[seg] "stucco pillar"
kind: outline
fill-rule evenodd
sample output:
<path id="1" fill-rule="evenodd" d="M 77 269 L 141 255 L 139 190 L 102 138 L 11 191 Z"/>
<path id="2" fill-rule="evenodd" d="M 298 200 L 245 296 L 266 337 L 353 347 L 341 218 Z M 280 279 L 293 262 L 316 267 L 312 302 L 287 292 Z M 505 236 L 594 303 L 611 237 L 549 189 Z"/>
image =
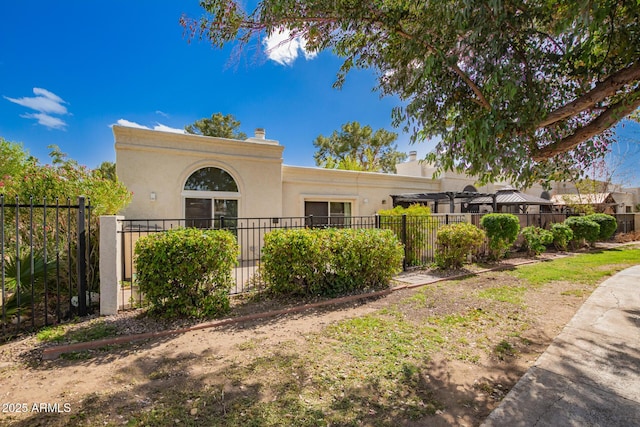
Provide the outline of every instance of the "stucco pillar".
<path id="1" fill-rule="evenodd" d="M 100 260 L 99 264 L 100 268 L 100 315 L 111 315 L 116 314 L 120 305 L 121 292 L 119 291 L 122 281 L 122 264 L 121 241 L 122 221 L 125 216 L 100 216 Z"/>

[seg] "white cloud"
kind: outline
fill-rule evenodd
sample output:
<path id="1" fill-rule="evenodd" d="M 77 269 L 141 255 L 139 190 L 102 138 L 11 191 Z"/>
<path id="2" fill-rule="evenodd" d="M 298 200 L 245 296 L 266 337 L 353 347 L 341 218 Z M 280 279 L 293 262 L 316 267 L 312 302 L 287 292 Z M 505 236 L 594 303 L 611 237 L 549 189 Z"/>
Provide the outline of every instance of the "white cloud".
<path id="1" fill-rule="evenodd" d="M 314 58 L 317 54 L 306 49 L 307 42 L 303 37 L 297 36 L 293 37 L 290 30 L 284 28 L 279 31 L 272 34 L 263 41 L 268 58 L 282 65 L 291 65 L 298 57 L 299 51 L 302 51 L 307 60 Z"/>
<path id="2" fill-rule="evenodd" d="M 160 110 L 156 110 L 155 113 L 162 116 L 166 118 L 169 118 L 169 114 L 166 113 Z"/>
<path id="3" fill-rule="evenodd" d="M 119 119 L 116 123 L 116 125 L 135 128 L 151 130 L 183 134 L 185 133 L 184 129 L 173 128 L 160 123 L 156 123 L 153 128 L 139 124 L 139 123 L 134 122 L 124 119 Z"/>
<path id="4" fill-rule="evenodd" d="M 153 129 L 155 130 L 167 132 L 183 134 L 185 133 L 184 129 L 173 128 L 159 123 L 157 123 L 154 127 Z"/>
<path id="5" fill-rule="evenodd" d="M 139 124 L 135 122 L 129 121 L 125 119 L 120 119 L 115 123 L 120 126 L 137 128 L 142 129 L 150 129 L 150 128 Z"/>
<path id="6" fill-rule="evenodd" d="M 32 119 L 36 119 L 40 125 L 42 125 L 50 129 L 55 129 L 64 130 L 68 124 L 59 118 L 54 117 L 45 113 L 28 113 L 20 115 L 20 117 Z"/>
<path id="7" fill-rule="evenodd" d="M 38 113 L 29 113 L 20 115 L 20 117 L 38 120 L 39 124 L 51 129 L 65 129 L 67 125 L 61 118 L 51 116 L 54 115 L 68 115 L 69 113 L 65 105 L 67 102 L 57 95 L 43 88 L 33 88 L 34 97 L 13 98 L 5 96 L 3 97 L 11 102 L 36 111 Z"/>

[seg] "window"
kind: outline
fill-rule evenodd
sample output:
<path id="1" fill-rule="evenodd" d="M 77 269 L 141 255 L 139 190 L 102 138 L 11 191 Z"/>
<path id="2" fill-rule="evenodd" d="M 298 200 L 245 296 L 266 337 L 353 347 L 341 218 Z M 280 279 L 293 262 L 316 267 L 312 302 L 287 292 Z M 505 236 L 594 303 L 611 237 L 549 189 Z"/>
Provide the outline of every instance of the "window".
<path id="1" fill-rule="evenodd" d="M 184 190 L 220 192 L 238 192 L 237 184 L 231 175 L 225 171 L 221 169 L 213 167 L 207 167 L 198 170 L 191 175 L 185 184 Z"/>
<path id="2" fill-rule="evenodd" d="M 351 210 L 351 202 L 314 201 L 305 201 L 305 216 L 313 216 L 312 222 L 311 226 L 321 226 L 334 225 L 338 226 L 350 224 Z"/>
<path id="3" fill-rule="evenodd" d="M 186 223 L 186 227 L 209 228 L 216 228 L 233 226 L 238 215 L 239 192 L 237 184 L 231 175 L 222 169 L 211 167 L 207 167 L 195 171 L 187 180 L 183 190 Z M 230 219 L 221 224 L 221 217 Z"/>

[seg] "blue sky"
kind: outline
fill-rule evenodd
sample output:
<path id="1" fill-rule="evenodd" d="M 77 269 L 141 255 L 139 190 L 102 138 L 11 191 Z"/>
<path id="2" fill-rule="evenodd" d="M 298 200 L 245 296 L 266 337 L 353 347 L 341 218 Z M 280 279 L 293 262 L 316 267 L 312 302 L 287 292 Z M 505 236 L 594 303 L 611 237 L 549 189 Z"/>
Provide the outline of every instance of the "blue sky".
<path id="1" fill-rule="evenodd" d="M 375 75 L 368 70 L 351 72 L 342 90 L 331 88 L 341 61 L 327 51 L 309 59 L 300 47 L 284 52 L 274 52 L 272 60 L 265 55 L 265 46 L 253 46 L 233 61 L 230 48 L 219 50 L 200 40 L 188 43 L 178 22 L 182 13 L 196 18 L 202 13 L 197 1 L 142 0 L 101 2 L 74 0 L 56 1 L 0 1 L 0 137 L 22 144 L 41 161 L 47 161 L 47 145 L 56 144 L 72 158 L 90 167 L 115 159 L 111 124 L 126 123 L 153 128 L 183 129 L 185 125 L 217 112 L 232 114 L 242 123 L 241 130 L 251 136 L 256 127 L 265 127 L 267 138 L 279 140 L 285 147 L 284 160 L 287 165 L 313 166 L 313 140 L 320 134 L 327 135 L 349 121 L 391 130 L 391 110 L 399 101 L 391 97 L 382 98 L 374 91 Z M 429 144 L 409 145 L 409 137 L 399 132 L 398 145 L 401 151 L 417 150 L 421 157 L 429 150 Z M 631 141 L 631 149 L 637 151 L 640 125 L 630 123 L 622 132 L 624 141 Z"/>

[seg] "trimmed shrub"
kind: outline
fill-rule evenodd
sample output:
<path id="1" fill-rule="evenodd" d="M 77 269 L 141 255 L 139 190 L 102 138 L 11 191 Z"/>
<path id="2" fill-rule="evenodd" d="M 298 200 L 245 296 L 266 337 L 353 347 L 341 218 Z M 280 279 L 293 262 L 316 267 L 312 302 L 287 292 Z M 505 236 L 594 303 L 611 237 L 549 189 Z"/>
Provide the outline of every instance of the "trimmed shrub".
<path id="1" fill-rule="evenodd" d="M 337 296 L 367 289 L 378 289 L 387 287 L 392 276 L 401 269 L 403 254 L 402 246 L 392 231 L 375 229 L 279 229 L 266 234 L 262 255 L 262 271 L 268 290 L 276 294 Z"/>
<path id="2" fill-rule="evenodd" d="M 567 250 L 569 242 L 573 239 L 574 235 L 572 229 L 567 225 L 563 223 L 555 223 L 551 225 L 551 232 L 553 236 L 553 243 L 556 249 L 563 251 Z"/>
<path id="3" fill-rule="evenodd" d="M 586 216 L 574 216 L 566 219 L 564 223 L 572 229 L 574 235 L 572 241 L 574 244 L 582 244 L 585 240 L 591 244 L 598 240 L 600 233 L 600 226 L 598 223 L 591 220 Z"/>
<path id="4" fill-rule="evenodd" d="M 546 246 L 551 244 L 553 242 L 554 236 L 552 232 L 535 226 L 530 226 L 522 229 L 521 234 L 524 239 L 525 245 L 529 253 L 534 256 L 538 255 L 546 250 Z"/>
<path id="5" fill-rule="evenodd" d="M 236 264 L 239 252 L 236 240 L 231 232 L 224 230 L 204 230 L 192 228 L 183 228 L 149 235 L 139 239 L 135 248 L 135 257 L 138 284 L 147 301 L 151 304 L 151 310 L 169 317 L 182 316 L 204 317 L 221 315 L 229 311 L 229 291 L 234 284 L 232 269 Z"/>
<path id="6" fill-rule="evenodd" d="M 598 239 L 600 241 L 604 241 L 610 239 L 614 234 L 617 230 L 617 226 L 618 227 L 616 218 L 610 215 L 599 213 L 586 216 L 586 218 L 599 224 L 600 228 Z"/>
<path id="7" fill-rule="evenodd" d="M 491 213 L 482 216 L 480 224 L 485 230 L 489 240 L 490 258 L 496 260 L 504 257 L 506 253 L 518 236 L 520 229 L 520 225 L 518 217 L 512 214 Z"/>
<path id="8" fill-rule="evenodd" d="M 393 230 L 400 241 L 406 244 L 406 264 L 414 266 L 423 264 L 422 255 L 429 248 L 428 241 L 428 236 L 431 231 L 437 227 L 438 223 L 431 215 L 431 211 L 429 207 L 419 204 L 414 204 L 406 208 L 401 206 L 397 206 L 392 209 L 378 211 L 380 218 L 380 228 Z M 406 242 L 403 242 L 402 227 L 402 216 L 406 214 Z"/>
<path id="9" fill-rule="evenodd" d="M 262 274 L 263 278 L 268 285 L 268 289 L 275 294 L 304 294 L 309 293 L 311 289 L 315 289 L 322 286 L 323 282 L 322 272 L 326 266 L 325 250 L 319 237 L 318 229 L 276 229 L 264 235 L 264 243 L 261 260 Z"/>
<path id="10" fill-rule="evenodd" d="M 472 224 L 466 223 L 458 223 L 440 227 L 437 232 L 435 258 L 436 265 L 441 268 L 458 268 L 462 266 L 466 260 L 467 256 L 480 248 L 484 242 L 485 236 L 485 232 Z"/>

